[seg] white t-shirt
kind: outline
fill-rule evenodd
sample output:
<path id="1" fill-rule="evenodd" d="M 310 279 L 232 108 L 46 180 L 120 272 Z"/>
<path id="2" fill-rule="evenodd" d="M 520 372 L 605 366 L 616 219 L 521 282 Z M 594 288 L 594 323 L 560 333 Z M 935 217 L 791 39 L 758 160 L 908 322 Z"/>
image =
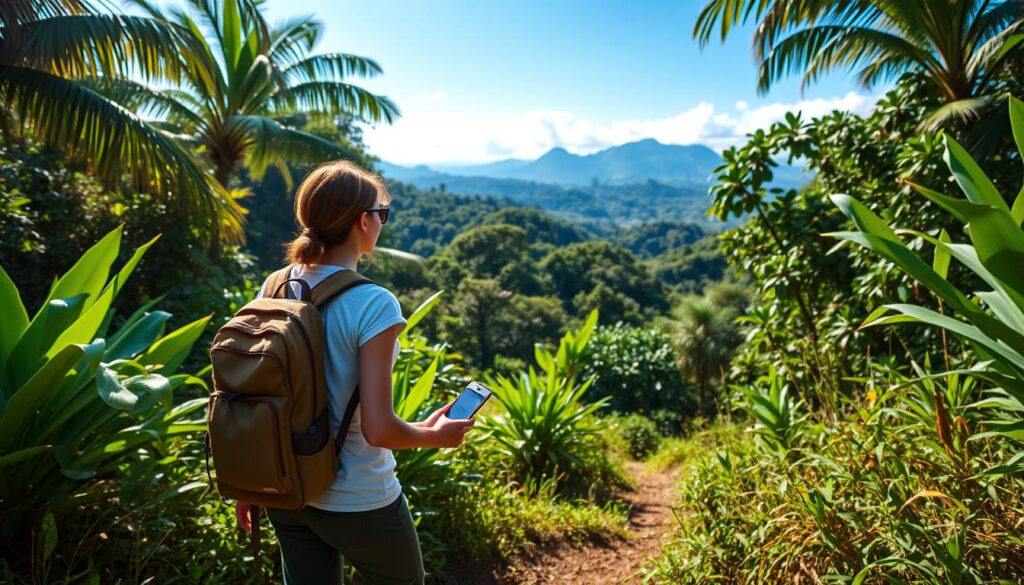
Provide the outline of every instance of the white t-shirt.
<path id="1" fill-rule="evenodd" d="M 328 389 L 329 411 L 332 436 L 340 430 L 341 418 L 358 382 L 358 348 L 383 331 L 397 324 L 405 324 L 398 301 L 389 290 L 374 284 L 353 287 L 330 302 L 322 313 L 324 319 L 326 348 L 325 371 Z M 377 509 L 392 503 L 402 493 L 395 471 L 395 460 L 391 450 L 370 445 L 361 432 L 361 404 L 356 410 L 340 456 L 340 467 L 334 483 L 322 494 L 309 503 L 314 507 L 330 511 L 355 512 Z M 330 275 L 347 268 L 331 265 L 301 265 L 293 268 L 289 277 L 304 279 L 312 288 Z M 400 347 L 396 341 L 392 365 L 397 359 Z M 298 285 L 291 283 L 296 299 L 300 293 Z M 259 296 L 264 294 L 265 282 Z"/>

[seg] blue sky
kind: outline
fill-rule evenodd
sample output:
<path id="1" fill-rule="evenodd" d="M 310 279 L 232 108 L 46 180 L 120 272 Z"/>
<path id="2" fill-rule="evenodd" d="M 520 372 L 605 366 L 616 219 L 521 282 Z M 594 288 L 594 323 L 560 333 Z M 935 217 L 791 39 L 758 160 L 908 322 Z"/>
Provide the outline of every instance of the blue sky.
<path id="1" fill-rule="evenodd" d="M 315 51 L 359 53 L 378 60 L 385 75 L 356 83 L 396 101 L 404 116 L 393 125 L 366 129 L 365 138 L 372 153 L 395 163 L 485 162 L 505 158 L 535 158 L 556 145 L 581 154 L 650 136 L 666 143 L 704 143 L 717 150 L 742 141 L 743 134 L 771 123 L 793 108 L 814 116 L 838 107 L 864 113 L 882 90 L 865 91 L 849 75 L 836 74 L 800 92 L 799 78 L 787 79 L 765 96 L 757 95 L 750 45 L 752 26 L 734 31 L 724 45 L 716 40 L 702 51 L 690 35 L 703 1 L 615 1 L 377 0 L 373 2 L 326 0 L 269 0 L 264 6 L 272 23 L 299 14 L 314 14 L 325 23 L 325 35 Z"/>

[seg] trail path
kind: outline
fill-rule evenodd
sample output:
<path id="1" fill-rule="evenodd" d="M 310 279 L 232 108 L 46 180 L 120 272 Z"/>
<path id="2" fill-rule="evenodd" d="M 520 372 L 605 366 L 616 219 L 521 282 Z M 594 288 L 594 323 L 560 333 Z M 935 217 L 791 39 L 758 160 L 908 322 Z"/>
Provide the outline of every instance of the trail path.
<path id="1" fill-rule="evenodd" d="M 628 539 L 610 538 L 605 543 L 586 543 L 579 545 L 566 541 L 529 549 L 510 561 L 507 567 L 489 570 L 479 567 L 470 571 L 458 571 L 446 581 L 451 584 L 496 585 L 539 585 L 546 584 L 573 585 L 614 585 L 638 583 L 641 579 L 639 572 L 647 558 L 658 554 L 660 545 L 674 525 L 671 509 L 674 498 L 674 485 L 678 475 L 677 468 L 649 473 L 643 463 L 630 461 L 625 464 L 626 470 L 635 481 L 635 491 L 625 492 L 619 495 L 629 505 Z"/>

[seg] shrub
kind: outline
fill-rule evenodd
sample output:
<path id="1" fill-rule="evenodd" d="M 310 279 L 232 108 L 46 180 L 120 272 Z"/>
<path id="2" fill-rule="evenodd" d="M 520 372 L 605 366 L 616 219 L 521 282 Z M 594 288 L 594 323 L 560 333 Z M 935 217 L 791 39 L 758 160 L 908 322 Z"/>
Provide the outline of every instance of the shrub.
<path id="1" fill-rule="evenodd" d="M 611 419 L 617 430 L 627 444 L 629 455 L 635 459 L 642 459 L 657 450 L 662 438 L 654 422 L 640 414 L 633 414 L 620 417 L 615 417 Z"/>
<path id="2" fill-rule="evenodd" d="M 554 356 L 541 345 L 536 345 L 536 360 L 541 369 L 539 374 L 532 366 L 517 377 L 499 376 L 487 379 L 497 401 L 496 414 L 482 417 L 479 424 L 488 434 L 511 477 L 521 485 L 528 485 L 536 489 L 544 479 L 554 478 L 563 473 L 570 474 L 580 466 L 579 454 L 586 438 L 599 430 L 589 416 L 605 404 L 605 398 L 588 405 L 582 402 L 583 396 L 593 381 L 592 377 L 581 383 L 578 378 L 583 353 L 596 325 L 598 313 L 594 310 L 579 331 L 565 333 Z"/>
<path id="3" fill-rule="evenodd" d="M 154 240 L 139 248 L 116 274 L 109 273 L 120 249 L 121 229 L 116 228 L 86 252 L 70 270 L 57 280 L 31 322 L 14 284 L 0 267 L 0 312 L 6 320 L 0 336 L 0 464 L 4 481 L 0 483 L 0 535 L 5 549 L 19 548 L 29 542 L 24 537 L 32 521 L 43 518 L 42 533 L 55 532 L 52 516 L 45 514 L 54 506 L 71 507 L 88 485 L 113 474 L 121 465 L 139 461 L 147 452 L 158 462 L 166 455 L 164 440 L 198 430 L 191 416 L 207 402 L 202 398 L 174 405 L 173 392 L 187 384 L 203 384 L 196 377 L 176 373 L 210 318 L 202 318 L 164 336 L 163 331 L 170 314 L 160 311 L 148 312 L 155 303 L 146 304 L 127 319 L 117 331 L 110 331 L 111 307 L 119 291 Z"/>
<path id="4" fill-rule="evenodd" d="M 669 335 L 654 327 L 633 327 L 620 323 L 610 326 L 597 327 L 592 342 L 587 345 L 583 374 L 596 377 L 591 395 L 597 397 L 609 397 L 609 407 L 619 412 L 644 412 L 659 409 L 665 409 L 687 414 L 694 412 L 692 388 L 684 379 L 678 365 Z"/>

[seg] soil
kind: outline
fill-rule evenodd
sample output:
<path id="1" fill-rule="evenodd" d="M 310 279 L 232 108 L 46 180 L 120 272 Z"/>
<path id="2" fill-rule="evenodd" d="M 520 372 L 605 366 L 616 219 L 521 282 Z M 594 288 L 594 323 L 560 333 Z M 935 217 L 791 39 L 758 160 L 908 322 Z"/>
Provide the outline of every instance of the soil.
<path id="1" fill-rule="evenodd" d="M 626 538 L 612 537 L 602 542 L 585 542 L 577 545 L 568 540 L 551 542 L 524 551 L 501 566 L 488 566 L 480 564 L 459 566 L 449 565 L 444 583 L 448 585 L 537 585 L 548 584 L 571 585 L 614 585 L 638 583 L 642 580 L 642 570 L 646 559 L 659 553 L 661 543 L 675 525 L 671 509 L 674 498 L 674 486 L 677 476 L 677 469 L 649 472 L 641 462 L 626 462 L 626 471 L 634 480 L 636 490 L 624 492 L 618 495 L 630 507 Z"/>

